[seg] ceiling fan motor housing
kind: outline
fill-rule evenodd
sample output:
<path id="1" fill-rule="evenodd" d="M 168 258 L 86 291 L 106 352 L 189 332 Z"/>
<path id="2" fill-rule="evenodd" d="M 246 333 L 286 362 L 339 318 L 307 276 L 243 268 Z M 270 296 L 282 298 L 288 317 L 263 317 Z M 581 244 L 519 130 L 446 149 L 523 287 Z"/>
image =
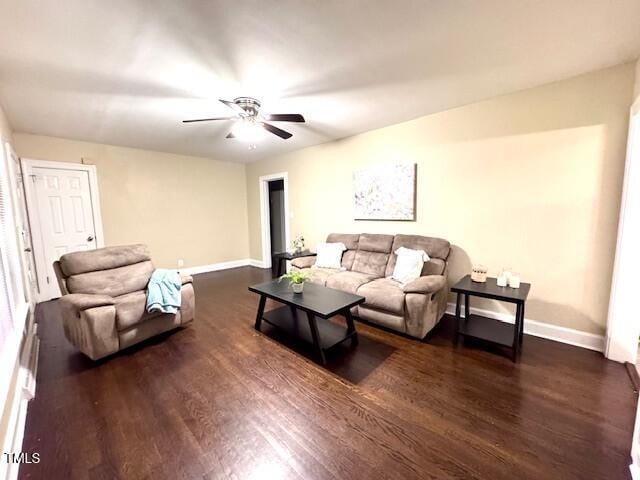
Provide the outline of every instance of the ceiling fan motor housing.
<path id="1" fill-rule="evenodd" d="M 250 97 L 239 97 L 234 99 L 234 103 L 241 107 L 249 116 L 257 116 L 261 105 L 259 101 L 254 98 Z"/>

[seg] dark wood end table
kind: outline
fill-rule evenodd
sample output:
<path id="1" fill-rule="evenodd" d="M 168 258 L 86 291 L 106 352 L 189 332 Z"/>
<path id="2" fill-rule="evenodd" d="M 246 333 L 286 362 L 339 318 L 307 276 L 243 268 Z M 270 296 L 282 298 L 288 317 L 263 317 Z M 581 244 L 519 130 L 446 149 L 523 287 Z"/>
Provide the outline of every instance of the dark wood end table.
<path id="1" fill-rule="evenodd" d="M 466 275 L 450 289 L 457 294 L 456 305 L 456 318 L 457 326 L 456 343 L 462 337 L 473 337 L 494 344 L 511 349 L 511 359 L 515 362 L 519 351 L 522 347 L 525 304 L 531 285 L 527 283 L 521 283 L 519 288 L 502 287 L 498 286 L 495 278 L 488 278 L 484 284 L 471 281 L 470 275 Z M 515 323 L 513 324 L 470 313 L 469 296 L 486 298 L 516 304 Z M 461 302 L 464 296 L 465 308 L 465 319 L 461 318 Z"/>
<path id="2" fill-rule="evenodd" d="M 358 339 L 353 318 L 350 309 L 354 306 L 365 302 L 364 297 L 337 290 L 311 283 L 305 283 L 304 292 L 297 294 L 293 292 L 286 281 L 271 280 L 271 281 L 249 287 L 249 291 L 259 294 L 260 298 L 255 323 L 255 329 L 260 331 L 262 320 L 293 336 L 313 344 L 322 364 L 326 364 L 325 352 L 350 338 L 352 345 L 357 345 Z M 336 315 L 343 315 L 347 323 L 346 330 L 341 326 L 328 321 L 317 321 L 317 317 L 325 320 Z M 265 305 L 267 298 L 280 302 L 285 306 L 264 313 Z"/>
<path id="3" fill-rule="evenodd" d="M 272 265 L 276 268 L 273 271 L 273 278 L 279 278 L 283 273 L 283 264 L 286 264 L 286 260 L 287 262 L 296 258 L 312 256 L 313 257 L 317 256 L 317 254 L 308 250 L 304 250 L 299 252 L 293 253 L 287 251 L 283 252 L 274 253 L 272 257 Z"/>

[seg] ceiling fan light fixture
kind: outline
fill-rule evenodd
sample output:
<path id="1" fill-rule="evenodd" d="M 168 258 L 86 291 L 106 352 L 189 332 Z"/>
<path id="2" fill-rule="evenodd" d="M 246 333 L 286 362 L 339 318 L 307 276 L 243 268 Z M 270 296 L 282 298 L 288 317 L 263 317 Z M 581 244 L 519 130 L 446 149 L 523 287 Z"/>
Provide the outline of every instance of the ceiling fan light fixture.
<path id="1" fill-rule="evenodd" d="M 269 122 L 288 122 L 305 123 L 304 117 L 300 114 L 261 114 L 260 109 L 260 102 L 252 97 L 238 97 L 232 101 L 219 99 L 219 101 L 234 111 L 236 115 L 229 117 L 218 117 L 183 120 L 183 123 L 204 122 L 219 120 L 236 120 L 231 131 L 225 138 L 230 139 L 236 138 L 245 142 L 254 142 L 262 139 L 266 136 L 265 132 L 275 135 L 285 140 L 291 138 L 293 134 L 274 125 Z"/>
<path id="2" fill-rule="evenodd" d="M 242 118 L 236 121 L 232 129 L 233 136 L 241 141 L 250 142 L 254 142 L 263 139 L 265 136 L 265 131 L 261 124 L 257 123 L 253 118 L 248 117 L 246 118 Z"/>

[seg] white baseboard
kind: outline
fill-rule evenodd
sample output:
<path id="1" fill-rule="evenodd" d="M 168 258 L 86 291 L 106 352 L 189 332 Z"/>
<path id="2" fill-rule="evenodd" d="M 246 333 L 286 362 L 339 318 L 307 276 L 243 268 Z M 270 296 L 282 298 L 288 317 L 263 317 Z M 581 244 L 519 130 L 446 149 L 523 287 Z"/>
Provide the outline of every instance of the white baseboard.
<path id="1" fill-rule="evenodd" d="M 241 267 L 249 265 L 250 259 L 242 259 L 240 260 L 234 260 L 230 261 L 222 262 L 199 266 L 183 268 L 179 269 L 181 273 L 191 275 L 210 272 L 235 268 Z"/>
<path id="2" fill-rule="evenodd" d="M 235 260 L 199 266 L 182 268 L 179 269 L 181 273 L 192 275 L 223 270 L 237 268 L 247 266 L 251 266 L 261 268 L 267 268 L 261 260 L 249 259 L 242 259 L 240 260 Z"/>
<path id="3" fill-rule="evenodd" d="M 30 322 L 29 330 L 25 339 L 19 361 L 19 367 L 13 398 L 9 399 L 9 415 L 6 434 L 2 442 L 2 452 L 20 454 L 22 449 L 28 406 L 29 401 L 35 397 L 39 347 L 39 339 L 37 335 L 37 324 Z M 19 464 L 5 462 L 4 457 L 0 463 L 0 478 L 4 480 L 15 480 L 18 476 Z"/>
<path id="4" fill-rule="evenodd" d="M 262 260 L 252 259 L 249 260 L 249 265 L 254 267 L 261 268 L 271 268 L 265 264 Z"/>
<path id="5" fill-rule="evenodd" d="M 604 352 L 605 340 L 604 336 L 541 322 L 525 318 L 524 323 L 524 333 L 535 336 L 596 351 Z M 471 313 L 510 323 L 514 323 L 514 317 L 507 313 L 502 313 L 471 307 Z M 448 314 L 455 315 L 455 303 L 449 303 L 446 311 Z M 464 306 L 461 307 L 461 315 L 465 316 Z"/>

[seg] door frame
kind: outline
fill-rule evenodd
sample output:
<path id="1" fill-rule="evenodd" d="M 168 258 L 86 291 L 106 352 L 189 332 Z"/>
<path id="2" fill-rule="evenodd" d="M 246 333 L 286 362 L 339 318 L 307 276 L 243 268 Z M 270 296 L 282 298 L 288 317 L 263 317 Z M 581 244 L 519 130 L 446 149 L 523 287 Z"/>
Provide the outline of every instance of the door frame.
<path id="1" fill-rule="evenodd" d="M 280 172 L 259 177 L 260 203 L 261 225 L 262 255 L 262 268 L 272 268 L 270 228 L 270 216 L 269 193 L 268 182 L 276 180 L 283 180 L 284 188 L 284 211 L 285 233 L 285 245 L 290 246 L 289 212 L 288 185 L 288 172 Z"/>
<path id="2" fill-rule="evenodd" d="M 48 168 L 62 170 L 82 171 L 88 173 L 91 202 L 93 209 L 96 247 L 100 248 L 104 246 L 104 239 L 96 166 L 70 162 L 54 161 L 25 158 L 21 158 L 21 162 L 24 178 L 25 194 L 31 232 L 37 277 L 37 284 L 36 301 L 49 300 L 43 294 L 41 283 L 44 279 L 42 273 L 45 266 L 44 249 L 44 244 L 37 200 L 33 186 L 33 181 L 28 181 L 35 175 L 33 168 Z"/>
<path id="3" fill-rule="evenodd" d="M 638 97 L 632 106 L 630 112 L 627 146 L 617 240 L 608 313 L 605 349 L 605 356 L 613 361 L 636 363 L 638 350 L 638 340 L 640 332 L 640 319 L 637 315 L 635 295 L 629 292 L 629 286 L 635 284 L 636 276 L 636 266 L 634 260 L 639 258 L 635 245 L 640 237 L 640 223 L 634 216 L 638 216 L 637 201 L 640 197 L 640 97 Z"/>
<path id="4" fill-rule="evenodd" d="M 21 161 L 10 142 L 5 142 L 5 153 L 7 160 L 11 165 L 9 168 L 9 174 L 14 176 L 13 181 L 19 182 L 22 195 L 22 201 L 15 195 L 13 196 L 15 212 L 14 219 L 15 222 L 20 221 L 24 223 L 18 227 L 24 227 L 29 230 L 25 231 L 21 230 L 18 236 L 18 244 L 23 278 L 24 292 L 28 303 L 32 306 L 35 304 L 34 299 L 37 287 L 37 273 L 35 270 L 35 258 L 33 254 L 33 243 L 27 206 L 24 176 L 22 169 Z M 29 278 L 29 269 L 35 278 Z M 16 170 L 12 170 L 15 166 Z"/>

